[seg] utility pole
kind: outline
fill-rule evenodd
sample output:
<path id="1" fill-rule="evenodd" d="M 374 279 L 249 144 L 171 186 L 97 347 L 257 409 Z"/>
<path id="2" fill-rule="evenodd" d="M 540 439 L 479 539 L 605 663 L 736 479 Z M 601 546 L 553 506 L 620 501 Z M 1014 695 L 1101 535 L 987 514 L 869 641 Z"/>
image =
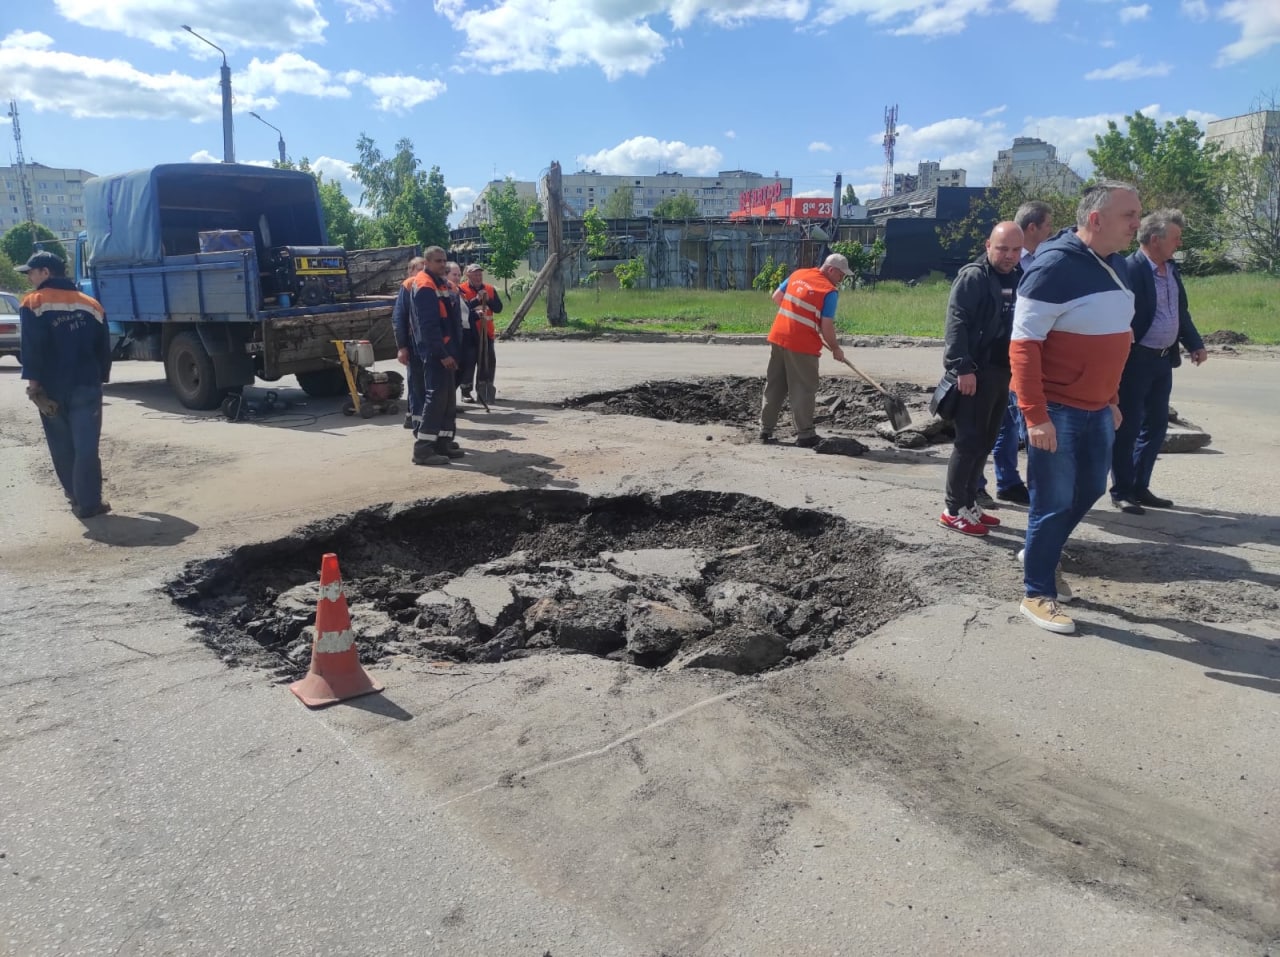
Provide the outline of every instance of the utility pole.
<path id="1" fill-rule="evenodd" d="M 31 227 L 31 239 L 35 241 L 34 227 L 35 223 L 34 206 L 31 190 L 28 182 L 26 166 L 22 144 L 18 108 L 16 100 L 11 100 L 8 116 L 11 120 L 16 152 L 16 163 L 26 218 Z"/>
<path id="2" fill-rule="evenodd" d="M 255 112 L 250 111 L 249 115 L 257 119 L 264 124 L 276 131 L 279 137 L 277 147 L 278 145 L 279 161 L 283 168 L 287 163 L 287 158 L 285 141 L 281 130 L 268 122 Z"/>
<path id="3" fill-rule="evenodd" d="M 233 136 L 231 73 L 225 52 L 218 46 L 196 32 L 188 25 L 181 25 L 183 29 L 213 48 L 222 55 L 221 78 L 222 111 L 224 150 L 224 163 L 235 163 Z"/>

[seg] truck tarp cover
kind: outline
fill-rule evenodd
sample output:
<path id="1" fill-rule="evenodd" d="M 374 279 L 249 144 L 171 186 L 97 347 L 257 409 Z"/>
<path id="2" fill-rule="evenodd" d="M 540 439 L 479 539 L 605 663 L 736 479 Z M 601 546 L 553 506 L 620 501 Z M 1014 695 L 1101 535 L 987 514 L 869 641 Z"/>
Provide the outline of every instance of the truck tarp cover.
<path id="1" fill-rule="evenodd" d="M 86 180 L 84 189 L 89 261 L 95 265 L 160 263 L 164 255 L 181 255 L 199 252 L 199 232 L 210 230 L 235 230 L 253 232 L 260 262 L 266 262 L 266 250 L 283 245 L 326 245 L 328 241 L 315 180 L 306 172 L 233 164 L 166 164 L 161 166 Z"/>

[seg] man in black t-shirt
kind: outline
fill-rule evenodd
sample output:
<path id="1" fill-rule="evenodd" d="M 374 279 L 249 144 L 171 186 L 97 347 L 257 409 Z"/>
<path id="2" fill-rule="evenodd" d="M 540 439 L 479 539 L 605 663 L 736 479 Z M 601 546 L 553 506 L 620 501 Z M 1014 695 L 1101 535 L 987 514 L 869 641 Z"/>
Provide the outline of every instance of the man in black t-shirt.
<path id="1" fill-rule="evenodd" d="M 1000 524 L 999 519 L 982 511 L 977 502 L 978 484 L 1005 415 L 1010 377 L 1009 348 L 1023 237 L 1022 231 L 1015 222 L 997 223 L 986 243 L 986 252 L 960 270 L 950 292 L 945 331 L 944 368 L 955 377 L 959 398 L 954 416 L 955 441 L 947 472 L 946 508 L 938 520 L 942 526 L 971 535 L 986 535 L 989 528 Z"/>

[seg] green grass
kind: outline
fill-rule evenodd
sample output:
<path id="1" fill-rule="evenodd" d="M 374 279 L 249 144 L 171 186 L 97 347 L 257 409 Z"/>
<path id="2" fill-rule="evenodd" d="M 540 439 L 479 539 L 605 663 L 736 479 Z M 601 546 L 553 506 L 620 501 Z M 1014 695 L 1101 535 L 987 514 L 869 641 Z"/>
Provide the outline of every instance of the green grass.
<path id="1" fill-rule="evenodd" d="M 590 335 L 667 334 L 767 334 L 776 310 L 768 295 L 760 292 L 685 290 L 607 290 L 597 295 L 594 290 L 578 288 L 567 291 L 565 308 L 571 318 L 567 332 Z M 1256 344 L 1280 344 L 1280 278 L 1256 274 L 1189 278 L 1186 283 L 1193 318 L 1202 334 L 1218 330 L 1242 331 Z M 841 294 L 836 326 L 842 335 L 893 335 L 941 337 L 949 288 L 944 280 L 911 287 L 892 282 Z M 543 302 L 536 304 L 523 322 L 520 332 L 533 335 L 562 331 L 548 328 Z"/>

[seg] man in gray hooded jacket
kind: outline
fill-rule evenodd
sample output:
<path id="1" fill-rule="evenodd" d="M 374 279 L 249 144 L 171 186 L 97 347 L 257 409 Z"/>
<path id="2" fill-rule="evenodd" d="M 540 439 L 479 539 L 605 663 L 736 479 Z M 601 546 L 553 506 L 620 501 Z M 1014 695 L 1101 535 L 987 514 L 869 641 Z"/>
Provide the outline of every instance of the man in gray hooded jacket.
<path id="1" fill-rule="evenodd" d="M 999 519 L 981 511 L 977 504 L 977 489 L 985 463 L 999 433 L 1007 405 L 1010 376 L 1009 347 L 1023 235 L 1017 224 L 1007 220 L 996 225 L 986 243 L 986 250 L 979 258 L 961 269 L 951 289 L 945 329 L 944 366 L 955 378 L 959 397 L 954 415 L 955 439 L 946 479 L 946 508 L 938 520 L 941 525 L 969 535 L 986 535 L 989 528 L 1000 524 Z"/>

